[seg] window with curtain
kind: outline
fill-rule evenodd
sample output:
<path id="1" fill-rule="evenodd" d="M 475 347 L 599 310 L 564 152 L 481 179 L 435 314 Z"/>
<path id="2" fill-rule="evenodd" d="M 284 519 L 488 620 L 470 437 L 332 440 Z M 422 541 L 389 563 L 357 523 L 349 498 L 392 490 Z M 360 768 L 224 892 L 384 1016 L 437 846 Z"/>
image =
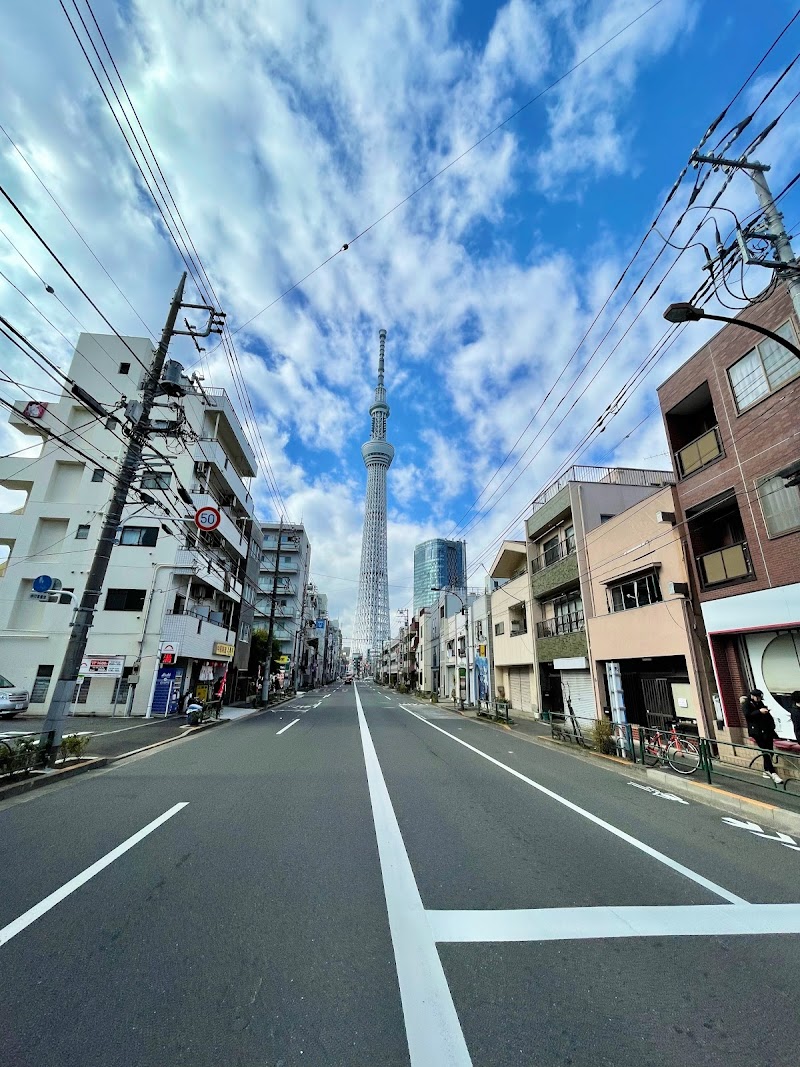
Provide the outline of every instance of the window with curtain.
<path id="1" fill-rule="evenodd" d="M 742 411 L 779 388 L 790 379 L 800 374 L 800 361 L 787 349 L 770 338 L 764 338 L 754 349 L 728 369 L 728 375 L 738 411 Z M 796 339 L 791 323 L 787 321 L 774 332 L 796 345 Z"/>
<path id="2" fill-rule="evenodd" d="M 787 487 L 783 478 L 771 477 L 759 483 L 757 488 L 765 523 L 768 533 L 772 537 L 800 527 L 800 490 L 797 486 Z"/>

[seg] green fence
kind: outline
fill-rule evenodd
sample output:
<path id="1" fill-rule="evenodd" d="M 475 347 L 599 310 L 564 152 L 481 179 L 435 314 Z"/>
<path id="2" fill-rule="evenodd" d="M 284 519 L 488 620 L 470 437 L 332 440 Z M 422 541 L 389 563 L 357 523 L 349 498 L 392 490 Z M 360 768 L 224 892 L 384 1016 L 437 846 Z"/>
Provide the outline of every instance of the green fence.
<path id="1" fill-rule="evenodd" d="M 750 741 L 738 744 L 703 738 L 687 732 L 679 732 L 674 725 L 669 729 L 658 730 L 627 723 L 618 725 L 605 718 L 589 718 L 568 713 L 550 716 L 551 737 L 555 740 L 602 754 L 615 756 L 646 767 L 660 768 L 681 776 L 695 775 L 710 784 L 727 780 L 771 791 L 778 789 L 800 795 L 800 745 L 778 741 L 774 750 L 763 750 Z M 764 766 L 765 754 L 772 767 L 771 773 Z"/>

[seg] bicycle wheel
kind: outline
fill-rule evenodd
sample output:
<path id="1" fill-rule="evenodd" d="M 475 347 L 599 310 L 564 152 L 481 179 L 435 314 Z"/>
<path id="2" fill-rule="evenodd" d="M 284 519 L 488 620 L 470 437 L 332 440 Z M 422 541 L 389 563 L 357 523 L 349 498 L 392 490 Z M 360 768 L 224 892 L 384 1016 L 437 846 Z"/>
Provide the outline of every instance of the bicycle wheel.
<path id="1" fill-rule="evenodd" d="M 670 767 L 678 773 L 686 775 L 695 773 L 700 765 L 700 753 L 697 747 L 690 741 L 682 740 L 678 741 L 671 741 L 667 747 L 666 756 Z"/>
<path id="2" fill-rule="evenodd" d="M 661 759 L 663 750 L 661 746 L 654 742 L 645 740 L 643 747 L 643 760 L 645 765 L 653 767 L 657 766 Z"/>

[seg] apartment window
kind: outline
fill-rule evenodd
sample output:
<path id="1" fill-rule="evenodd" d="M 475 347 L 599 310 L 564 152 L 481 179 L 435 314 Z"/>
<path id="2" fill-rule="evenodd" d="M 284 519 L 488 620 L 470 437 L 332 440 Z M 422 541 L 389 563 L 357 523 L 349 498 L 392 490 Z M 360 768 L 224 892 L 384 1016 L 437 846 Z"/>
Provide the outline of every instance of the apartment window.
<path id="1" fill-rule="evenodd" d="M 104 468 L 95 468 L 92 473 L 91 482 L 100 482 L 104 481 L 105 473 Z"/>
<path id="2" fill-rule="evenodd" d="M 483 621 L 479 620 L 476 624 L 476 636 L 480 639 L 482 639 L 484 635 L 483 626 Z"/>
<path id="3" fill-rule="evenodd" d="M 156 545 L 158 536 L 158 527 L 152 526 L 141 527 L 139 526 L 124 526 L 121 532 L 120 544 L 130 546 L 142 546 L 151 547 Z"/>
<path id="4" fill-rule="evenodd" d="M 556 535 L 544 542 L 542 546 L 544 562 L 544 566 L 549 566 L 558 561 L 560 557 L 559 546 L 559 537 Z"/>
<path id="5" fill-rule="evenodd" d="M 494 632 L 496 636 L 500 636 L 500 635 L 504 634 L 504 622 L 500 622 L 495 624 L 494 628 Z"/>
<path id="6" fill-rule="evenodd" d="M 54 665 L 39 665 L 37 669 L 37 674 L 30 695 L 30 703 L 44 703 L 52 676 Z"/>
<path id="7" fill-rule="evenodd" d="M 796 486 L 787 487 L 782 477 L 771 477 L 759 482 L 757 489 L 765 523 L 769 536 L 773 537 L 800 527 L 800 489 Z"/>
<path id="8" fill-rule="evenodd" d="M 569 554 L 575 551 L 575 535 L 574 526 L 570 525 L 564 529 L 564 536 L 566 553 Z"/>
<path id="9" fill-rule="evenodd" d="M 91 682 L 91 677 L 85 677 L 81 680 L 76 682 L 73 697 L 73 703 L 86 704 Z"/>
<path id="10" fill-rule="evenodd" d="M 147 590 L 141 589 L 108 589 L 104 609 L 110 611 L 128 611 L 137 612 L 143 609 Z"/>
<path id="11" fill-rule="evenodd" d="M 126 375 L 129 373 L 131 364 L 129 362 L 120 362 L 118 373 L 121 374 Z"/>
<path id="12" fill-rule="evenodd" d="M 800 373 L 800 361 L 788 350 L 770 338 L 764 338 L 755 348 L 727 370 L 738 412 L 742 411 L 776 390 Z M 786 322 L 774 332 L 793 344 L 797 343 L 791 323 Z"/>
<path id="13" fill-rule="evenodd" d="M 130 687 L 129 677 L 131 668 L 125 668 L 123 677 L 115 679 L 111 699 L 111 703 L 115 705 L 125 704 L 128 698 Z"/>
<path id="14" fill-rule="evenodd" d="M 246 583 L 244 587 L 243 595 L 246 603 L 251 604 L 255 603 L 256 597 L 256 589 L 250 583 Z"/>
<path id="15" fill-rule="evenodd" d="M 148 471 L 143 473 L 141 481 L 141 488 L 155 490 L 165 490 L 169 488 L 172 476 L 170 472 L 158 472 Z"/>
<path id="16" fill-rule="evenodd" d="M 240 630 L 239 638 L 242 643 L 248 643 L 250 639 L 251 627 L 249 623 L 242 623 Z"/>
<path id="17" fill-rule="evenodd" d="M 77 528 L 75 537 L 78 539 L 88 539 L 90 528 L 90 524 L 80 524 Z"/>
<path id="18" fill-rule="evenodd" d="M 648 605 L 661 601 L 662 597 L 657 573 L 654 571 L 616 584 L 608 588 L 609 610 L 614 613 Z"/>

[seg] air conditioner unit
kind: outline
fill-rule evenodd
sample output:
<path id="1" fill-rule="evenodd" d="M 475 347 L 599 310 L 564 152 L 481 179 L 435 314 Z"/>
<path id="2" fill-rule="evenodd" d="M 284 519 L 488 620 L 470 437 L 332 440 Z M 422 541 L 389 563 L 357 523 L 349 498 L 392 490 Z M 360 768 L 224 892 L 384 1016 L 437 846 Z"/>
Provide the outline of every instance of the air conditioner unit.
<path id="1" fill-rule="evenodd" d="M 668 591 L 670 595 L 689 597 L 689 586 L 687 583 L 677 582 L 670 582 L 668 585 Z"/>

